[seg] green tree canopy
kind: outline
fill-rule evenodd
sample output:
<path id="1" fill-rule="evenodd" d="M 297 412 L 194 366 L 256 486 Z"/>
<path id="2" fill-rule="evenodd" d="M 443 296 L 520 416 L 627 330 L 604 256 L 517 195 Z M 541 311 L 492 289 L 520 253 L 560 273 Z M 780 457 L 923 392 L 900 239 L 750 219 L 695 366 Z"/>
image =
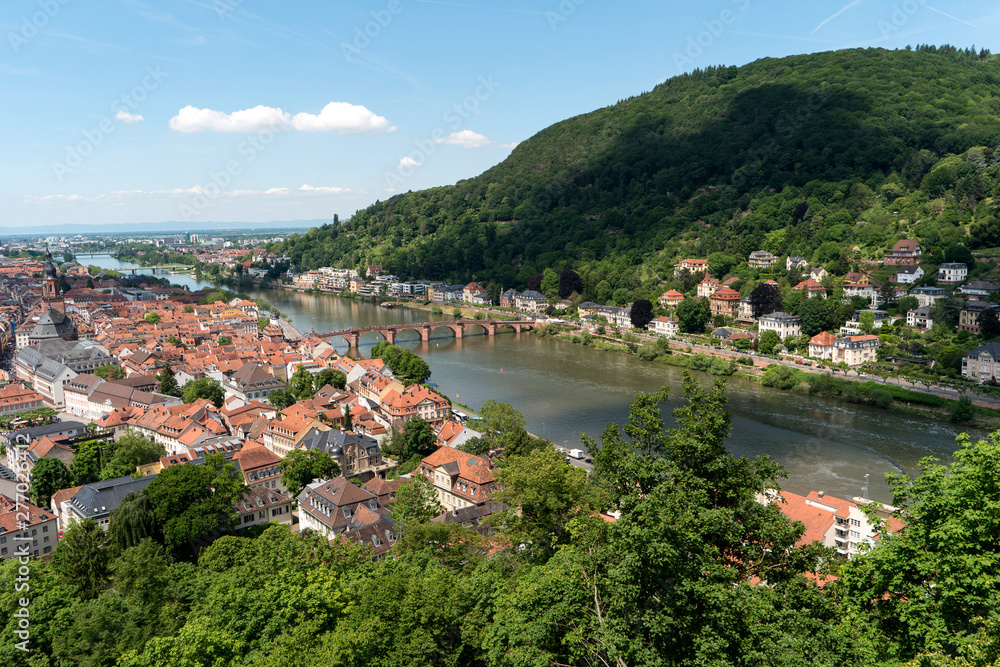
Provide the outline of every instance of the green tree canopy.
<path id="1" fill-rule="evenodd" d="M 52 457 L 43 457 L 36 462 L 31 471 L 31 489 L 30 494 L 35 505 L 43 508 L 48 507 L 53 494 L 62 489 L 72 487 L 73 477 L 62 461 Z"/>
<path id="2" fill-rule="evenodd" d="M 119 365 L 109 363 L 98 366 L 93 372 L 93 374 L 107 381 L 119 380 L 124 378 L 124 373 Z"/>
<path id="3" fill-rule="evenodd" d="M 341 471 L 338 463 L 326 453 L 318 451 L 293 449 L 280 461 L 281 474 L 281 482 L 288 491 L 289 496 L 295 500 L 306 485 L 316 479 L 331 479 L 340 475 Z"/>
<path id="4" fill-rule="evenodd" d="M 192 403 L 202 398 L 210 400 L 218 407 L 222 407 L 224 399 L 224 393 L 222 388 L 218 381 L 208 377 L 204 377 L 196 380 L 191 381 L 184 385 L 182 395 L 182 399 L 185 404 Z"/>

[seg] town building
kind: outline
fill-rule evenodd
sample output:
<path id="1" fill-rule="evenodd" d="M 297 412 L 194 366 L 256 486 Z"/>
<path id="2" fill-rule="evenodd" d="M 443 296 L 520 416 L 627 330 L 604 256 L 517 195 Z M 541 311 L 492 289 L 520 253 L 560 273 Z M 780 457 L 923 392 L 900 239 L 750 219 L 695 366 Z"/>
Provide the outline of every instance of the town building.
<path id="1" fill-rule="evenodd" d="M 28 557 L 40 558 L 49 554 L 56 548 L 59 532 L 57 518 L 55 513 L 36 506 L 17 496 L 8 496 L 0 493 L 0 559 Z"/>
<path id="2" fill-rule="evenodd" d="M 131 493 L 136 493 L 145 489 L 156 476 L 145 476 L 136 478 L 126 476 L 84 485 L 70 498 L 61 502 L 59 507 L 52 508 L 58 513 L 60 533 L 65 532 L 71 525 L 89 518 L 94 520 L 103 530 L 107 531 L 111 512 L 117 509 L 126 496 Z"/>
<path id="3" fill-rule="evenodd" d="M 959 288 L 959 293 L 972 296 L 981 296 L 988 297 L 1000 291 L 1000 285 L 987 281 L 977 280 L 969 283 Z"/>
<path id="4" fill-rule="evenodd" d="M 796 546 L 804 546 L 815 541 L 836 551 L 838 555 L 849 559 L 866 552 L 875 545 L 878 536 L 862 507 L 870 505 L 872 501 L 858 497 L 848 501 L 831 496 L 821 491 L 812 491 L 806 497 L 783 490 L 779 493 L 772 492 L 759 499 L 762 503 L 773 502 L 790 520 L 801 522 L 805 527 L 805 531 Z M 877 516 L 887 521 L 890 530 L 895 531 L 901 528 L 902 524 L 893 514 L 897 508 L 875 502 Z"/>
<path id="5" fill-rule="evenodd" d="M 977 347 L 966 355 L 962 361 L 962 377 L 981 383 L 995 381 L 1000 374 L 1000 344 L 992 343 Z"/>
<path id="6" fill-rule="evenodd" d="M 684 259 L 675 264 L 674 269 L 674 278 L 680 278 L 685 272 L 692 273 L 707 271 L 707 259 L 700 259 L 693 258 L 689 259 Z"/>
<path id="7" fill-rule="evenodd" d="M 663 293 L 659 299 L 659 305 L 663 308 L 672 308 L 676 306 L 685 299 L 683 294 L 675 290 L 670 290 Z"/>
<path id="8" fill-rule="evenodd" d="M 434 453 L 423 459 L 415 473 L 426 477 L 436 489 L 439 502 L 446 512 L 475 505 L 485 505 L 497 487 L 492 472 L 494 466 L 489 458 L 476 456 L 448 447 L 440 447 Z"/>
<path id="9" fill-rule="evenodd" d="M 933 326 L 933 319 L 931 314 L 932 306 L 928 305 L 907 312 L 907 325 L 916 329 L 931 329 Z"/>
<path id="10" fill-rule="evenodd" d="M 909 295 L 916 297 L 918 301 L 919 306 L 929 306 L 939 299 L 947 296 L 947 292 L 944 288 L 934 287 L 918 287 L 910 290 Z"/>
<path id="11" fill-rule="evenodd" d="M 349 478 L 357 478 L 361 481 L 366 481 L 376 477 L 384 477 L 389 470 L 395 467 L 392 461 L 383 458 L 379 444 L 373 437 L 359 433 L 334 429 L 324 431 L 314 428 L 308 430 L 299 441 L 297 448 L 325 453 L 339 464 L 342 476 Z"/>
<path id="12" fill-rule="evenodd" d="M 797 336 L 801 335 L 801 327 L 802 321 L 801 317 L 778 311 L 762 316 L 757 320 L 759 334 L 771 330 L 776 332 L 783 341 L 788 336 Z"/>
<path id="13" fill-rule="evenodd" d="M 859 272 L 853 272 L 846 274 L 842 282 L 845 297 L 850 298 L 855 296 L 859 296 L 868 300 L 871 304 L 872 308 L 877 308 L 879 304 L 878 296 L 878 292 L 881 287 L 881 283 L 869 277 L 867 274 Z"/>
<path id="14" fill-rule="evenodd" d="M 955 284 L 963 282 L 967 279 L 968 273 L 968 269 L 966 263 L 943 263 L 938 266 L 937 284 Z"/>
<path id="15" fill-rule="evenodd" d="M 675 337 L 679 332 L 679 321 L 674 314 L 669 316 L 662 316 L 655 318 L 650 322 L 649 327 L 656 334 L 670 338 Z"/>
<path id="16" fill-rule="evenodd" d="M 877 350 L 880 344 L 878 336 L 872 335 L 862 335 L 858 336 L 847 336 L 836 340 L 834 345 L 833 358 L 834 363 L 845 362 L 848 367 L 857 367 L 877 360 Z"/>
<path id="17" fill-rule="evenodd" d="M 387 510 L 380 507 L 375 494 L 352 483 L 341 476 L 330 480 L 319 480 L 309 484 L 298 496 L 300 523 L 300 530 L 313 530 L 330 539 L 346 531 L 354 521 L 355 516 L 362 511 L 367 511 L 377 514 L 386 514 Z"/>
<path id="18" fill-rule="evenodd" d="M 959 322 L 958 326 L 959 330 L 967 331 L 977 335 L 981 332 L 980 327 L 980 318 L 983 313 L 989 310 L 996 310 L 998 306 L 994 304 L 974 299 L 969 299 L 962 307 L 959 316 Z"/>
<path id="19" fill-rule="evenodd" d="M 801 292 L 808 298 L 827 298 L 827 290 L 821 283 L 811 278 L 807 278 L 791 289 L 794 291 Z"/>
<path id="20" fill-rule="evenodd" d="M 710 299 L 710 309 L 713 316 L 720 315 L 736 318 L 741 297 L 740 293 L 728 287 L 723 287 L 715 292 Z"/>
<path id="21" fill-rule="evenodd" d="M 720 282 L 712 276 L 706 274 L 706 275 L 696 287 L 696 293 L 698 298 L 709 298 L 722 287 Z"/>
<path id="22" fill-rule="evenodd" d="M 748 260 L 748 265 L 752 268 L 771 268 L 777 261 L 778 257 L 769 251 L 763 250 L 758 250 L 750 253 Z"/>
<path id="23" fill-rule="evenodd" d="M 269 373 L 259 363 L 246 363 L 230 377 L 224 380 L 222 384 L 226 397 L 237 397 L 244 401 L 259 400 L 265 400 L 274 391 L 286 385 Z"/>
<path id="24" fill-rule="evenodd" d="M 884 255 L 884 265 L 915 265 L 919 263 L 921 252 L 921 248 L 918 242 L 914 240 L 903 239 L 896 242 L 891 252 Z"/>
<path id="25" fill-rule="evenodd" d="M 918 265 L 910 265 L 906 266 L 901 266 L 895 274 L 895 282 L 903 284 L 912 284 L 920 280 L 925 275 L 923 269 Z"/>
<path id="26" fill-rule="evenodd" d="M 786 258 L 786 270 L 791 271 L 794 269 L 804 269 L 808 267 L 808 262 L 805 258 L 798 256 L 790 256 Z"/>

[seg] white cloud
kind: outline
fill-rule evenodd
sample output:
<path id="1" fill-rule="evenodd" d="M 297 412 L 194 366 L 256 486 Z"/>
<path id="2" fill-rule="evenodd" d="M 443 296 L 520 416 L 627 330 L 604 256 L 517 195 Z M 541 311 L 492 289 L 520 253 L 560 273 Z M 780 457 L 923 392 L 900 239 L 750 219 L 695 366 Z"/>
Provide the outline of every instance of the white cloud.
<path id="1" fill-rule="evenodd" d="M 435 140 L 435 143 L 442 144 L 457 145 L 466 148 L 477 148 L 489 145 L 493 142 L 484 135 L 468 130 L 461 131 L 452 133 L 447 137 Z"/>
<path id="2" fill-rule="evenodd" d="M 139 114 L 132 114 L 123 110 L 119 110 L 115 115 L 115 119 L 123 122 L 127 124 L 132 124 L 144 121 L 145 120 L 143 116 Z"/>
<path id="3" fill-rule="evenodd" d="M 178 114 L 169 120 L 169 128 L 180 132 L 193 133 L 209 130 L 217 132 L 238 132 L 249 133 L 267 130 L 276 131 L 291 129 L 302 131 L 336 131 L 342 134 L 349 134 L 396 131 L 396 126 L 391 126 L 385 117 L 376 115 L 364 106 L 340 102 L 330 102 L 316 115 L 302 112 L 293 116 L 280 108 L 268 107 L 261 105 L 229 114 L 216 110 L 199 108 L 189 105 L 179 110 Z"/>
<path id="4" fill-rule="evenodd" d="M 413 169 L 421 166 L 421 164 L 411 157 L 407 156 L 401 158 L 397 166 L 397 170 L 409 169 Z"/>
<path id="5" fill-rule="evenodd" d="M 343 102 L 329 102 L 318 115 L 309 114 L 304 112 L 296 114 L 291 120 L 293 129 L 303 131 L 336 131 L 342 134 L 349 134 L 379 132 L 392 132 L 396 130 L 396 126 L 391 126 L 385 117 L 377 115 L 362 105 L 354 105 Z"/>
<path id="6" fill-rule="evenodd" d="M 347 192 L 351 192 L 349 188 L 332 187 L 322 186 L 312 186 L 304 183 L 299 189 L 299 191 L 306 192 L 312 192 L 326 194 L 338 194 Z"/>
<path id="7" fill-rule="evenodd" d="M 511 143 L 501 144 L 502 149 L 503 148 L 515 149 L 521 142 L 513 142 Z"/>
<path id="8" fill-rule="evenodd" d="M 179 110 L 178 114 L 169 120 L 169 127 L 177 131 L 191 133 L 209 130 L 220 132 L 258 132 L 264 130 L 278 131 L 288 128 L 290 121 L 290 116 L 279 108 L 266 107 L 261 105 L 249 109 L 237 111 L 230 114 L 210 109 L 200 109 L 190 105 Z"/>

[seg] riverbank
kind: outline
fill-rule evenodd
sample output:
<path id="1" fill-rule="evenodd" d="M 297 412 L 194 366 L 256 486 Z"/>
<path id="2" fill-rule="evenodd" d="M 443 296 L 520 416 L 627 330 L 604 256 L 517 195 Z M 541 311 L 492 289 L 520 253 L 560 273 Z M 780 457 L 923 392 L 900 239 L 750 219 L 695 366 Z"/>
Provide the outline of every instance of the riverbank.
<path id="1" fill-rule="evenodd" d="M 886 382 L 877 382 L 859 377 L 837 377 L 829 370 L 788 361 L 706 346 L 694 345 L 688 342 L 632 334 L 637 341 L 629 343 L 621 337 L 595 334 L 585 329 L 566 330 L 566 325 L 547 325 L 538 331 L 538 335 L 550 335 L 565 341 L 604 351 L 621 352 L 639 357 L 644 361 L 701 371 L 718 376 L 735 376 L 783 391 L 796 391 L 838 400 L 927 417 L 938 421 L 955 422 L 963 395 L 945 396 L 943 387 L 923 391 Z M 966 425 L 992 431 L 1000 428 L 1000 409 L 984 402 L 968 399 L 972 413 L 957 420 Z M 767 383 L 765 377 L 770 368 L 787 368 L 792 374 L 779 383 Z"/>

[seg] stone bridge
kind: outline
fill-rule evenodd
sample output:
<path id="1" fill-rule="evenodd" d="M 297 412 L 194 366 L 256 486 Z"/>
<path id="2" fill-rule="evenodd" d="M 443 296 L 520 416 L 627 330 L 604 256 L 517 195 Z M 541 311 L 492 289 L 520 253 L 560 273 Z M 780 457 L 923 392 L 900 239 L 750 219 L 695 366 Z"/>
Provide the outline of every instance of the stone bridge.
<path id="1" fill-rule="evenodd" d="M 532 329 L 536 323 L 532 320 L 507 321 L 501 320 L 457 320 L 419 323 L 407 323 L 354 328 L 328 332 L 311 334 L 323 339 L 339 337 L 345 340 L 351 348 L 357 348 L 362 336 L 368 333 L 377 333 L 392 345 L 397 335 L 404 331 L 414 331 L 419 334 L 421 341 L 429 341 L 432 333 L 441 328 L 451 329 L 456 339 L 462 339 L 467 335 L 475 335 L 477 327 L 483 330 L 484 335 L 493 336 L 509 327 L 511 332 L 518 333 Z"/>

